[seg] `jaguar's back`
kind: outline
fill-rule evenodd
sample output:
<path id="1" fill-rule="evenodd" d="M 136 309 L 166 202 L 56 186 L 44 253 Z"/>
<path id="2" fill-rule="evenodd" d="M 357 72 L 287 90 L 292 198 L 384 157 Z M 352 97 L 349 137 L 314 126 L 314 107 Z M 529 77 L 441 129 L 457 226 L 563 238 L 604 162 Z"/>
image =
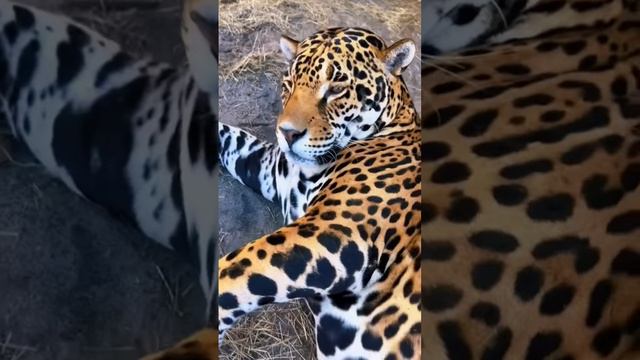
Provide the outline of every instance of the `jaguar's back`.
<path id="1" fill-rule="evenodd" d="M 423 208 L 423 320 L 424 352 L 428 358 L 481 359 L 553 359 L 637 358 L 640 320 L 640 249 L 637 239 L 640 229 L 640 46 L 640 24 L 636 1 L 552 1 L 479 2 L 451 1 L 426 3 L 434 15 L 423 36 L 423 49 L 427 54 L 423 71 Z M 460 53 L 451 53 L 453 47 L 468 48 Z"/>

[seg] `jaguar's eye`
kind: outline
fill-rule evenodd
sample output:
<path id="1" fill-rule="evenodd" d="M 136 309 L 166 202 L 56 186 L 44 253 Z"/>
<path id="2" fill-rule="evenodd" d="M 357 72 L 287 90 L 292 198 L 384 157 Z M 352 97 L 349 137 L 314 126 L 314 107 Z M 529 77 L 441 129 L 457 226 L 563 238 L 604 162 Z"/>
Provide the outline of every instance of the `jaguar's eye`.
<path id="1" fill-rule="evenodd" d="M 344 85 L 332 85 L 334 86 L 330 86 L 327 91 L 327 95 L 329 95 L 333 96 L 338 95 L 345 91 L 347 87 Z"/>

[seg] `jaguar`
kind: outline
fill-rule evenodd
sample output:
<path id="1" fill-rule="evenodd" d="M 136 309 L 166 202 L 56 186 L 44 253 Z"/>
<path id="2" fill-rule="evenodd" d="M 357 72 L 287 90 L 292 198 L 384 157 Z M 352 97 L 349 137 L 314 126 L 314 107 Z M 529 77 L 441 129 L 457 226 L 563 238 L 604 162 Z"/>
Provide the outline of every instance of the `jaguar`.
<path id="1" fill-rule="evenodd" d="M 429 359 L 640 359 L 640 129 L 640 14 L 638 1 L 606 0 L 434 0 L 423 2 L 422 131 L 422 171 L 423 353 Z"/>
<path id="2" fill-rule="evenodd" d="M 177 68 L 148 59 L 138 59 L 122 50 L 120 46 L 92 30 L 65 17 L 20 4 L 2 0 L 0 7 L 0 111 L 12 134 L 24 144 L 47 170 L 79 195 L 130 221 L 151 239 L 186 256 L 199 271 L 202 288 L 207 299 L 209 319 L 216 318 L 215 290 L 217 260 L 216 174 L 217 162 L 217 2 L 188 0 L 184 4 L 182 33 L 190 66 Z M 208 329 L 197 335 L 204 349 L 184 350 L 185 356 L 201 355 L 213 360 L 217 352 L 215 330 Z"/>
<path id="3" fill-rule="evenodd" d="M 387 46 L 381 37 L 365 29 L 348 27 L 322 30 L 301 41 L 285 36 L 280 39 L 280 47 L 288 65 L 282 81 L 282 110 L 276 121 L 276 144 L 264 142 L 245 131 L 221 122 L 219 127 L 220 163 L 232 176 L 264 197 L 281 205 L 286 225 L 224 256 L 219 262 L 219 333 L 224 347 L 224 333 L 245 315 L 266 304 L 305 299 L 314 315 L 318 359 L 419 359 L 421 351 L 420 196 L 421 191 L 419 117 L 401 75 L 416 55 L 415 42 L 405 39 Z"/>

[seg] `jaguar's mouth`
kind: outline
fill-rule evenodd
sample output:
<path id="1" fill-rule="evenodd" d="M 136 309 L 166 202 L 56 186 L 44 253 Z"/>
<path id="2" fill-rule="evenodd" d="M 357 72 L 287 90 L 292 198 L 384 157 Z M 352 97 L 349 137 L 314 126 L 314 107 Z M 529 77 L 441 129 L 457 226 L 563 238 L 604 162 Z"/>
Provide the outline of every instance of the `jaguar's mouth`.
<path id="1" fill-rule="evenodd" d="M 293 162 L 302 165 L 327 165 L 333 163 L 337 158 L 338 154 L 341 149 L 337 146 L 333 146 L 323 154 L 310 157 L 305 157 L 300 155 L 293 151 L 289 151 L 285 152 L 288 159 Z"/>
<path id="2" fill-rule="evenodd" d="M 315 165 L 319 164 L 317 163 L 315 158 L 311 159 L 304 157 L 303 157 L 292 151 L 289 151 L 285 152 L 286 157 L 291 161 L 298 164 L 305 165 L 303 164 L 311 165 Z"/>

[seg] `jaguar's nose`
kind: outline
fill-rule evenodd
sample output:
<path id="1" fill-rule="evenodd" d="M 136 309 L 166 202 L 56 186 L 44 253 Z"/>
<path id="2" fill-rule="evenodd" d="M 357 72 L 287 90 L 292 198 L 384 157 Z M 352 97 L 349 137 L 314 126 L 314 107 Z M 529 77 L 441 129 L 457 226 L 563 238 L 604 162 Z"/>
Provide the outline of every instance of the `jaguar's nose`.
<path id="1" fill-rule="evenodd" d="M 281 127 L 279 129 L 283 136 L 290 148 L 291 147 L 292 147 L 294 143 L 305 135 L 307 131 L 306 129 L 301 130 L 293 129 L 288 129 Z"/>

